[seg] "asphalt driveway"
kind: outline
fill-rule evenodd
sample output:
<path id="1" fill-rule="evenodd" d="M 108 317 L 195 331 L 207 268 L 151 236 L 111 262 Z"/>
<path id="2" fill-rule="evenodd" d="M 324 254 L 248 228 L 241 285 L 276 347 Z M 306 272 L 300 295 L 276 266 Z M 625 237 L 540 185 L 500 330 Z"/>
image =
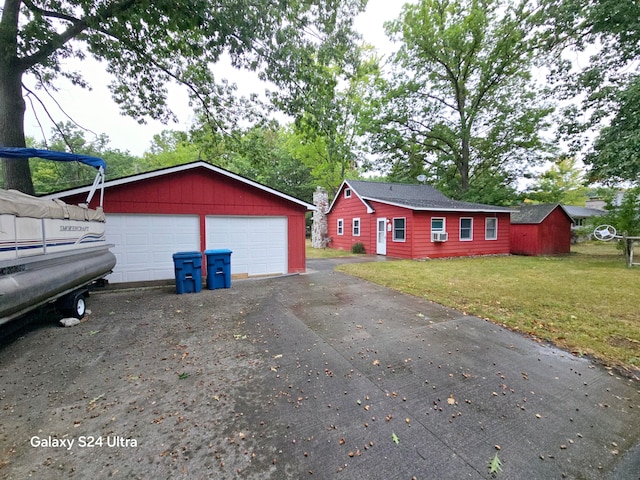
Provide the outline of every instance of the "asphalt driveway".
<path id="1" fill-rule="evenodd" d="M 241 478 L 450 479 L 471 478 L 540 479 L 640 479 L 640 384 L 586 359 L 576 357 L 480 319 L 332 271 L 335 264 L 346 260 L 309 260 L 307 274 L 268 279 L 235 281 L 232 288 L 177 296 L 170 287 L 105 292 L 91 296 L 88 305 L 94 311 L 82 324 L 68 329 L 41 323 L 3 341 L 0 351 L 0 478 Z M 492 475 L 489 462 L 497 456 L 502 467 Z"/>

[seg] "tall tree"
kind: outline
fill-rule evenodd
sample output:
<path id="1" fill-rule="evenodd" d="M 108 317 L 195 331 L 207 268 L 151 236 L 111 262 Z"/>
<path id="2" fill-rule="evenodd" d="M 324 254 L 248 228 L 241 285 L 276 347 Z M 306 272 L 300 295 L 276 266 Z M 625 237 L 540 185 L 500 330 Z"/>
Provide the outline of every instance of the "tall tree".
<path id="1" fill-rule="evenodd" d="M 584 205 L 587 198 L 587 189 L 584 185 L 584 173 L 577 165 L 575 158 L 569 157 L 560 157 L 545 171 L 538 176 L 533 184 L 529 187 L 526 195 L 528 199 L 541 203 L 559 203 L 567 205 Z"/>
<path id="2" fill-rule="evenodd" d="M 235 141 L 229 142 L 229 148 L 233 151 L 229 152 L 230 162 L 229 169 L 289 195 L 310 202 L 317 183 L 312 174 L 312 169 L 296 157 L 296 150 L 290 147 L 295 143 L 291 140 L 296 137 L 291 128 L 283 128 L 275 123 L 261 127 L 253 127 L 243 132 L 241 136 L 234 136 Z"/>
<path id="3" fill-rule="evenodd" d="M 136 169 L 138 171 L 149 171 L 171 166 L 193 162 L 201 158 L 200 149 L 192 140 L 187 132 L 167 130 L 165 130 L 158 134 L 154 135 L 149 150 L 143 154 L 143 160 Z"/>
<path id="4" fill-rule="evenodd" d="M 366 4 L 366 0 L 294 0 L 288 1 L 197 0 L 4 0 L 0 21 L 0 146 L 25 146 L 24 125 L 23 75 L 35 75 L 40 86 L 54 88 L 55 79 L 62 76 L 81 86 L 88 86 L 79 72 L 66 70 L 63 61 L 73 57 L 81 59 L 90 54 L 105 63 L 112 80 L 110 87 L 113 97 L 124 113 L 140 120 L 148 116 L 166 121 L 174 117 L 167 105 L 167 83 L 174 81 L 187 85 L 193 102 L 199 104 L 213 128 L 217 128 L 227 104 L 223 97 L 233 93 L 217 80 L 212 70 L 224 54 L 229 54 L 233 66 L 259 72 L 261 78 L 272 81 L 283 91 L 296 91 L 292 98 L 297 101 L 315 80 L 308 68 L 318 56 L 324 63 L 339 62 L 354 38 L 351 26 L 354 17 Z M 4 162 L 6 187 L 32 192 L 33 187 L 27 162 Z"/>
<path id="5" fill-rule="evenodd" d="M 510 2 L 499 0 L 423 0 L 416 4 L 406 4 L 399 19 L 387 24 L 387 33 L 402 45 L 393 59 L 394 72 L 379 100 L 381 109 L 377 119 L 376 150 L 387 163 L 401 162 L 419 155 L 438 186 L 449 191 L 454 197 L 464 199 L 477 198 L 482 188 L 473 190 L 474 182 L 485 185 L 493 174 L 509 181 L 529 165 L 540 161 L 549 147 L 541 135 L 552 108 L 541 101 L 531 73 L 534 50 L 530 33 L 532 17 L 526 1 Z"/>
<path id="6" fill-rule="evenodd" d="M 118 178 L 135 173 L 143 161 L 127 152 L 109 147 L 110 140 L 106 134 L 101 134 L 90 140 L 86 138 L 86 132 L 70 122 L 57 124 L 51 137 L 51 142 L 47 146 L 35 143 L 31 146 L 38 148 L 48 148 L 59 151 L 69 150 L 79 153 L 103 158 L 109 166 L 106 175 L 107 179 Z M 96 175 L 94 169 L 74 162 L 52 162 L 35 158 L 29 160 L 35 192 L 39 194 L 49 193 L 79 186 L 90 184 Z"/>
<path id="7" fill-rule="evenodd" d="M 640 156 L 638 148 L 638 119 L 640 111 L 640 4 L 637 0 L 541 0 L 542 8 L 538 14 L 542 19 L 541 37 L 553 61 L 550 79 L 563 99 L 570 101 L 564 109 L 562 133 L 575 152 L 588 150 L 583 162 L 592 167 L 589 173 L 589 180 L 613 183 L 624 181 L 637 182 L 640 175 Z M 575 58 L 580 58 L 579 66 L 571 62 Z"/>
<path id="8" fill-rule="evenodd" d="M 366 94 L 379 75 L 379 59 L 371 46 L 365 45 L 351 52 L 346 51 L 342 62 L 333 61 L 327 65 L 321 56 L 316 59 L 313 71 L 316 77 L 315 86 L 304 99 L 304 104 L 288 101 L 289 108 L 285 108 L 295 119 L 295 128 L 298 138 L 307 146 L 304 156 L 313 156 L 304 162 L 322 178 L 321 184 L 330 192 L 335 192 L 344 179 L 366 164 L 366 149 L 362 142 L 365 125 L 364 115 L 368 100 Z"/>
<path id="9" fill-rule="evenodd" d="M 617 184 L 623 182 L 630 182 L 640 185 L 640 74 L 617 94 L 617 110 L 609 124 L 601 129 L 594 143 L 591 151 L 587 153 L 584 162 L 591 167 L 588 173 L 589 180 L 612 184 Z"/>

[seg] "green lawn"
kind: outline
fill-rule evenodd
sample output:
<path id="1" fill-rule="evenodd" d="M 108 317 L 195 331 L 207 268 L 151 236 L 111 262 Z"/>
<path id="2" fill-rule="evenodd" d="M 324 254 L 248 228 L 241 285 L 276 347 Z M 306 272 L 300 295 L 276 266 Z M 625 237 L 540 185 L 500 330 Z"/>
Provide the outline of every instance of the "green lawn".
<path id="1" fill-rule="evenodd" d="M 311 240 L 307 239 L 306 242 L 306 258 L 309 259 L 335 258 L 338 257 L 352 256 L 356 255 L 349 251 L 327 248 L 323 249 L 313 248 L 311 246 Z"/>
<path id="2" fill-rule="evenodd" d="M 590 354 L 611 366 L 622 367 L 636 372 L 640 372 L 640 267 L 627 268 L 622 256 L 613 243 L 588 243 L 574 247 L 572 255 L 557 257 L 532 257 L 516 256 L 474 257 L 416 261 L 377 262 L 342 265 L 338 269 L 343 272 L 482 317 L 545 341 L 549 341 L 578 355 Z"/>

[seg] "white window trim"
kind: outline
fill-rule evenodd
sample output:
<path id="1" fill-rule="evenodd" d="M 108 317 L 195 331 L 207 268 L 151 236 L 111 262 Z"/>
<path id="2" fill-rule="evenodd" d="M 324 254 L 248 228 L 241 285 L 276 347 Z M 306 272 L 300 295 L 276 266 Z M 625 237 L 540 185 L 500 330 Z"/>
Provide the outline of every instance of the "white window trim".
<path id="1" fill-rule="evenodd" d="M 446 232 L 446 217 L 431 217 L 430 222 L 431 233 L 436 232 Z M 443 224 L 442 230 L 438 229 L 433 229 L 433 220 L 442 220 L 442 224 Z"/>
<path id="2" fill-rule="evenodd" d="M 473 217 L 462 217 L 460 218 L 459 227 L 459 240 L 464 242 L 465 241 L 473 241 Z M 471 221 L 470 230 L 470 238 L 462 238 L 462 221 L 465 220 L 469 220 Z"/>
<path id="3" fill-rule="evenodd" d="M 485 240 L 492 241 L 494 241 L 498 239 L 498 221 L 497 217 L 489 217 L 485 218 Z M 492 238 L 488 236 L 488 221 L 492 219 L 495 223 L 494 230 L 496 235 Z"/>
<path id="4" fill-rule="evenodd" d="M 352 194 L 351 188 L 345 188 L 344 193 L 344 197 L 347 198 L 351 198 Z"/>
<path id="5" fill-rule="evenodd" d="M 392 219 L 392 241 L 395 242 L 400 242 L 398 243 L 406 242 L 407 234 L 407 224 L 406 217 L 396 217 Z M 396 236 L 395 220 L 403 220 L 404 222 L 404 238 L 402 239 L 397 239 Z"/>
<path id="6" fill-rule="evenodd" d="M 337 235 L 341 236 L 342 235 L 344 234 L 344 219 L 340 218 L 338 219 L 337 220 Z"/>
<path id="7" fill-rule="evenodd" d="M 353 218 L 352 221 L 352 236 L 360 236 L 361 224 L 360 218 Z M 356 221 L 357 223 L 357 232 L 359 233 L 355 233 L 356 227 Z"/>

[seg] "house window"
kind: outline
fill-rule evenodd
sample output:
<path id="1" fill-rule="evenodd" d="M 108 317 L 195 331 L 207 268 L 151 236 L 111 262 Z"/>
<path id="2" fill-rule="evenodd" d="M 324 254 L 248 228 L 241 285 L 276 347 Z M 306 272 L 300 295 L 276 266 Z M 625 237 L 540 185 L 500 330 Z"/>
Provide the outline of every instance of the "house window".
<path id="1" fill-rule="evenodd" d="M 460 218 L 460 241 L 469 241 L 473 240 L 472 230 L 473 222 L 473 218 Z"/>
<path id="2" fill-rule="evenodd" d="M 344 197 L 346 198 L 350 198 L 352 193 L 350 188 L 345 188 L 344 193 Z"/>
<path id="3" fill-rule="evenodd" d="M 337 234 L 339 235 L 343 235 L 344 231 L 344 220 L 342 219 L 338 219 L 337 222 Z"/>
<path id="4" fill-rule="evenodd" d="M 497 218 L 485 218 L 485 240 L 497 240 Z"/>
<path id="5" fill-rule="evenodd" d="M 445 218 L 431 218 L 431 232 L 446 232 L 446 227 Z"/>
<path id="6" fill-rule="evenodd" d="M 400 242 L 406 242 L 406 218 L 393 218 L 393 241 Z"/>
<path id="7" fill-rule="evenodd" d="M 355 236 L 360 236 L 360 218 L 354 218 L 352 222 L 352 235 Z"/>

